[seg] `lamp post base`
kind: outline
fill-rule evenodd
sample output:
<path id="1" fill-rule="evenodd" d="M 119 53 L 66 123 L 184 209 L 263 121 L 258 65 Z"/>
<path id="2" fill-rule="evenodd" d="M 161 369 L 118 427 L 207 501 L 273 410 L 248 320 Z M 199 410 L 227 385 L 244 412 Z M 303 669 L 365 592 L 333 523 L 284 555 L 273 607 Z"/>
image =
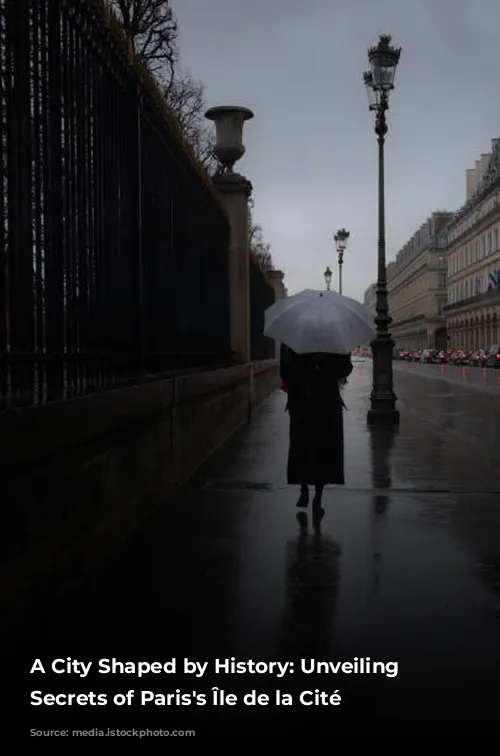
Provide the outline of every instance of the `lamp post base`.
<path id="1" fill-rule="evenodd" d="M 393 351 L 394 343 L 388 334 L 378 336 L 372 343 L 373 359 L 373 389 L 370 397 L 371 407 L 367 415 L 367 421 L 369 425 L 386 425 L 397 426 L 399 422 L 399 412 L 396 408 L 397 398 L 393 389 Z"/>
<path id="2" fill-rule="evenodd" d="M 378 425 L 383 426 L 399 426 L 400 416 L 399 411 L 394 407 L 389 404 L 386 406 L 380 404 L 380 406 L 374 406 L 368 411 L 367 418 L 367 424 L 370 426 L 374 426 Z M 372 398 L 372 405 L 375 403 Z"/>

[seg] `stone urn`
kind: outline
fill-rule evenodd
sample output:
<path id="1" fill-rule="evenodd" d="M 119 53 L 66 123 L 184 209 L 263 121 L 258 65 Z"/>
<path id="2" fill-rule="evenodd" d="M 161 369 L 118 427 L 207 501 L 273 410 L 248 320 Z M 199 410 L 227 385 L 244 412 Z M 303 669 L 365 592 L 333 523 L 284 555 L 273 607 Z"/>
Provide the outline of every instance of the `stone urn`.
<path id="1" fill-rule="evenodd" d="M 210 109 L 205 113 L 205 117 L 215 123 L 216 131 L 216 143 L 214 149 L 214 153 L 221 166 L 221 173 L 233 173 L 233 165 L 245 154 L 245 147 L 242 140 L 243 126 L 245 121 L 253 118 L 253 114 L 249 109 L 236 106 L 218 106 Z"/>

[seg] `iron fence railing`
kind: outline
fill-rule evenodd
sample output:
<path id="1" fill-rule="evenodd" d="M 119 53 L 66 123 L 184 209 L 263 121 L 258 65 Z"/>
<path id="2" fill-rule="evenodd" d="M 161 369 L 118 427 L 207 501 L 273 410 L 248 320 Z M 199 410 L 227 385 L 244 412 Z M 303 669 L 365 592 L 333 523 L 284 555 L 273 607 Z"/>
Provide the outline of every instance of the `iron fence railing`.
<path id="1" fill-rule="evenodd" d="M 0 0 L 0 253 L 0 400 L 2 408 L 75 396 L 137 380 L 153 373 L 226 363 L 230 360 L 228 221 L 209 182 L 185 145 L 152 79 L 133 57 L 117 23 L 111 18 L 101 0 Z"/>

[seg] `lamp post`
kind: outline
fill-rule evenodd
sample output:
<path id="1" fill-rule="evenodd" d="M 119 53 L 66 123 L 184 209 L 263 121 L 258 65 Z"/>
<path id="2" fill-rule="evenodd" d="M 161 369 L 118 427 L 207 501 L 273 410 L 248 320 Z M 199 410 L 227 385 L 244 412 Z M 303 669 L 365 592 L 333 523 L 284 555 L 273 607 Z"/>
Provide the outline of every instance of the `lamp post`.
<path id="1" fill-rule="evenodd" d="M 327 289 L 329 292 L 331 288 L 332 272 L 329 267 L 327 267 L 324 273 L 325 282 L 326 282 Z"/>
<path id="2" fill-rule="evenodd" d="M 363 73 L 363 77 L 369 101 L 369 109 L 375 112 L 375 132 L 378 138 L 379 175 L 378 250 L 378 264 L 376 314 L 375 320 L 376 330 L 376 337 L 372 343 L 373 359 L 373 384 L 370 398 L 371 404 L 367 419 L 370 424 L 380 423 L 397 425 L 399 421 L 399 413 L 396 407 L 396 397 L 393 386 L 393 367 L 392 363 L 394 343 L 388 329 L 392 321 L 388 309 L 385 238 L 384 162 L 384 143 L 387 130 L 386 112 L 389 108 L 389 93 L 394 87 L 395 70 L 400 58 L 401 50 L 390 46 L 391 39 L 390 35 L 380 35 L 378 45 L 369 49 L 368 55 L 371 71 Z"/>
<path id="3" fill-rule="evenodd" d="M 339 293 L 342 294 L 342 273 L 343 257 L 347 244 L 350 234 L 345 228 L 338 230 L 334 237 L 336 248 L 338 255 L 339 277 Z"/>

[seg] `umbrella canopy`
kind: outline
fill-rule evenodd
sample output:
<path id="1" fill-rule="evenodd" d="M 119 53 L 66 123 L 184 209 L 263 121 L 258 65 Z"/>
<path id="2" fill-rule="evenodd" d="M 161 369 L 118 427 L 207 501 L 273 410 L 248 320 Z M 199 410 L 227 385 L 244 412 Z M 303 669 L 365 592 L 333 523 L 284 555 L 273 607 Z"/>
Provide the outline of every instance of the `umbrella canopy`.
<path id="1" fill-rule="evenodd" d="M 312 353 L 348 353 L 361 344 L 369 342 L 375 337 L 374 315 L 361 303 L 332 291 L 304 290 L 295 295 L 279 300 L 266 310 L 265 317 L 264 335 L 286 345 L 299 354 Z"/>

